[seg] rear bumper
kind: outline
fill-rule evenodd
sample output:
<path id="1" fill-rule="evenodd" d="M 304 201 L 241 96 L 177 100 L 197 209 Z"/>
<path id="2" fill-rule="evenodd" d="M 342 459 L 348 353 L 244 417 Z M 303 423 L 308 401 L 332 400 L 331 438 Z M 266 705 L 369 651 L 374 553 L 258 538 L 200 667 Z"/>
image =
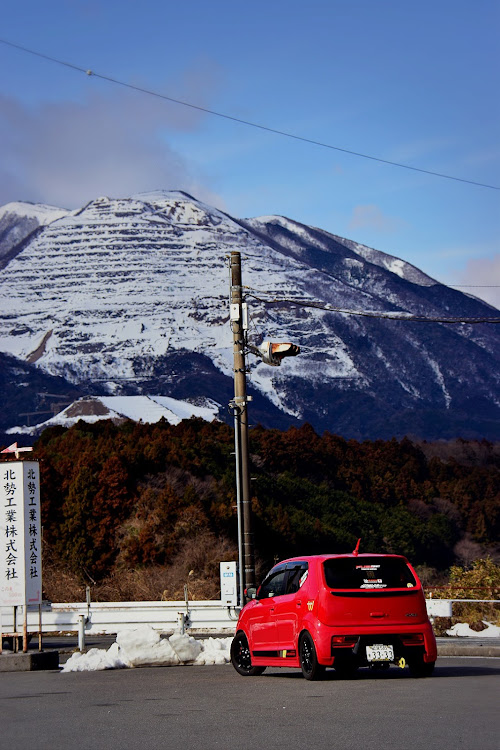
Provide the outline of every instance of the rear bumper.
<path id="1" fill-rule="evenodd" d="M 318 623 L 315 633 L 312 633 L 316 645 L 318 660 L 323 665 L 332 666 L 336 658 L 350 656 L 363 664 L 365 646 L 377 643 L 393 645 L 396 660 L 402 657 L 407 660 L 418 653 L 423 654 L 423 659 L 426 663 L 435 662 L 437 657 L 437 651 L 436 640 L 430 622 L 407 625 L 383 625 L 379 622 L 378 627 L 368 626 L 352 626 L 346 627 L 328 626 Z M 332 643 L 333 636 L 340 637 L 348 637 L 349 641 L 345 643 Z"/>

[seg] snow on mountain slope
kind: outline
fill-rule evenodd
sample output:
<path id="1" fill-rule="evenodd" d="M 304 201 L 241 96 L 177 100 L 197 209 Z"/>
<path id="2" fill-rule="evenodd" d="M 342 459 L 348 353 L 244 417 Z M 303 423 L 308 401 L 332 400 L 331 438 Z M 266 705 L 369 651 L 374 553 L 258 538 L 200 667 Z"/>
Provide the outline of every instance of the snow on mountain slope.
<path id="1" fill-rule="evenodd" d="M 263 228 L 271 224 L 276 224 L 288 230 L 297 235 L 306 242 L 311 242 L 318 244 L 318 234 L 325 234 L 325 241 L 320 245 L 326 250 L 332 238 L 364 259 L 389 271 L 413 283 L 425 286 L 430 286 L 438 283 L 411 264 L 380 251 L 341 237 L 327 233 L 320 229 L 307 227 L 284 217 L 276 216 L 268 216 L 245 220 L 246 224 L 255 228 Z"/>
<path id="2" fill-rule="evenodd" d="M 411 264 L 405 261 L 380 251 L 360 244 L 344 238 L 333 235 L 335 239 L 365 259 L 374 264 L 386 269 L 391 272 L 412 283 L 424 286 L 431 286 L 439 283 L 430 277 Z"/>
<path id="3" fill-rule="evenodd" d="M 122 421 L 126 419 L 148 423 L 154 423 L 164 418 L 171 424 L 178 424 L 184 419 L 196 417 L 210 421 L 217 418 L 221 406 L 208 398 L 203 406 L 197 405 L 167 397 L 155 396 L 90 396 L 74 402 L 50 419 L 34 426 L 26 427 L 13 427 L 8 430 L 6 434 L 19 434 L 35 435 L 47 428 L 58 425 L 69 427 L 81 420 L 92 423 L 106 419 L 117 421 Z"/>
<path id="4" fill-rule="evenodd" d="M 57 219 L 70 213 L 68 210 L 43 204 L 35 204 L 27 202 L 18 201 L 8 203 L 0 208 L 0 221 L 6 216 L 16 216 L 20 218 L 24 218 L 35 219 L 39 225 L 46 225 Z"/>
<path id="5" fill-rule="evenodd" d="M 67 215 L 68 211 L 51 206 L 21 202 L 12 202 L 0 208 L 0 267 L 3 267 L 2 261 L 8 261 L 13 250 L 34 231 L 39 227 L 44 226 L 61 217 Z"/>
<path id="6" fill-rule="evenodd" d="M 245 244 L 251 265 L 265 263 L 276 292 L 282 285 L 282 279 L 294 271 L 287 259 L 272 258 L 268 248 L 261 247 L 234 222 L 218 212 L 211 212 L 185 196 L 177 194 L 170 198 L 159 198 L 154 205 L 137 200 L 97 199 L 80 211 L 55 221 L 17 258 L 9 262 L 3 287 L 4 303 L 16 311 L 16 322 L 9 335 L 2 337 L 0 345 L 3 350 L 25 359 L 38 352 L 38 364 L 53 374 L 61 374 L 73 381 L 134 376 L 133 361 L 139 351 L 145 359 L 161 356 L 171 349 L 185 349 L 208 353 L 227 374 L 231 370 L 228 327 L 228 276 L 225 258 L 233 248 Z M 291 293 L 295 285 L 290 281 L 288 288 Z"/>
<path id="7" fill-rule="evenodd" d="M 307 420 L 316 427 L 361 437 L 411 433 L 425 436 L 500 435 L 500 404 L 498 398 L 500 353 L 496 326 L 450 326 L 364 318 L 305 306 L 296 300 L 324 303 L 337 308 L 437 316 L 491 317 L 491 306 L 437 283 L 411 265 L 386 254 L 283 217 L 236 219 L 183 193 L 156 191 L 122 199 L 97 198 L 76 212 L 65 212 L 29 236 L 0 273 L 0 350 L 92 391 L 117 395 L 163 393 L 179 399 L 207 395 L 222 403 L 232 388 L 232 339 L 229 324 L 229 279 L 227 259 L 233 249 L 241 251 L 244 290 L 250 310 L 249 340 L 256 345 L 264 339 L 293 341 L 301 346 L 301 355 L 274 369 L 249 356 L 250 390 L 259 397 L 258 420 L 271 425 L 279 413 L 292 424 Z"/>

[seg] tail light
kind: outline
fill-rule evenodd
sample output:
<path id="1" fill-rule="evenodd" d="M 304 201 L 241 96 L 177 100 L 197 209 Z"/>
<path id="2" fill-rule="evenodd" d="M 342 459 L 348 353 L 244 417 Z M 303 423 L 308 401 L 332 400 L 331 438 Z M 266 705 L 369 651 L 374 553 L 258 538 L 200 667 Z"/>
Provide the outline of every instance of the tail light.
<path id="1" fill-rule="evenodd" d="M 355 646 L 358 640 L 358 636 L 352 635 L 334 635 L 331 639 L 331 647 L 334 648 L 345 647 L 351 647 Z"/>
<path id="2" fill-rule="evenodd" d="M 400 635 L 401 641 L 404 646 L 419 646 L 424 644 L 424 635 L 421 633 L 412 633 L 408 634 Z"/>

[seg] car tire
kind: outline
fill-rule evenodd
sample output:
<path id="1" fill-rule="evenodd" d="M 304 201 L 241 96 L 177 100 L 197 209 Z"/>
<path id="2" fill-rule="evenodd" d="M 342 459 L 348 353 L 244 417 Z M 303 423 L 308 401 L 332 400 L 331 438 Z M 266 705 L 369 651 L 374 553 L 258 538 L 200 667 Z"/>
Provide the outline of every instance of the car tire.
<path id="1" fill-rule="evenodd" d="M 251 660 L 251 656 L 247 638 L 243 632 L 239 632 L 235 636 L 232 641 L 230 650 L 231 662 L 234 668 L 240 675 L 247 676 L 259 676 L 265 671 L 266 667 L 260 667 L 252 666 Z"/>
<path id="2" fill-rule="evenodd" d="M 432 676 L 435 666 L 435 662 L 425 662 L 422 657 L 411 659 L 408 663 L 410 674 L 412 677 L 419 678 L 423 678 Z"/>
<path id="3" fill-rule="evenodd" d="M 308 680 L 317 680 L 323 678 L 325 671 L 325 666 L 318 663 L 317 655 L 315 645 L 312 636 L 306 631 L 300 635 L 299 642 L 299 660 L 303 676 Z"/>

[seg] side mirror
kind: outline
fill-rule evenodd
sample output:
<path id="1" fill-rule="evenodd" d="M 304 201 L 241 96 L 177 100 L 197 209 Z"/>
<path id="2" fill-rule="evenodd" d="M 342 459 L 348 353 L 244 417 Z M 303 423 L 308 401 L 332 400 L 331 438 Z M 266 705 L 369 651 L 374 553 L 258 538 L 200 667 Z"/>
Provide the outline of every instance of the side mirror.
<path id="1" fill-rule="evenodd" d="M 257 588 L 253 586 L 251 586 L 244 590 L 245 598 L 248 600 L 255 599 L 257 594 Z"/>

